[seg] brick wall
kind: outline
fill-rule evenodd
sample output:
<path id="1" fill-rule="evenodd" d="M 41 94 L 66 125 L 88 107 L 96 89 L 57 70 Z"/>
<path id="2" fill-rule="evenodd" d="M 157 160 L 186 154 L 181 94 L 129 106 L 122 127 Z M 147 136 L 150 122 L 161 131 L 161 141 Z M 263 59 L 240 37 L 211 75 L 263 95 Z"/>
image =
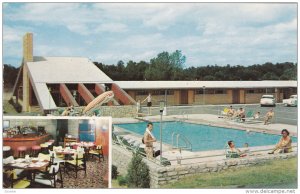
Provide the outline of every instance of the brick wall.
<path id="1" fill-rule="evenodd" d="M 230 104 L 232 101 L 232 99 L 230 95 L 226 94 L 205 94 L 205 100 L 204 98 L 205 104 Z M 199 94 L 195 95 L 195 100 L 194 104 L 203 104 L 203 94 Z"/>

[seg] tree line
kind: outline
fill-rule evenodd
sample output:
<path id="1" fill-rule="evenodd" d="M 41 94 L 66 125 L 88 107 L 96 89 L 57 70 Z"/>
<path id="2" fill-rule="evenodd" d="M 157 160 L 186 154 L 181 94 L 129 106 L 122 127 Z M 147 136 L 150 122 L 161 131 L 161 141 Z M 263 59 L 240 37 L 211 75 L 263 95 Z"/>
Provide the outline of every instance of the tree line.
<path id="1" fill-rule="evenodd" d="M 93 63 L 114 81 L 136 81 L 149 80 L 147 81 L 156 80 L 187 80 L 194 81 L 192 80 L 207 81 L 241 81 L 239 80 L 247 81 L 270 80 L 297 80 L 297 63 L 287 62 L 274 64 L 269 62 L 262 64 L 256 64 L 249 66 L 235 65 L 233 66 L 229 64 L 225 66 L 211 65 L 185 68 L 186 58 L 181 51 L 177 50 L 171 53 L 162 52 L 148 62 L 144 61 L 136 62 L 129 60 L 126 65 L 121 59 L 117 64 L 109 65 L 98 62 Z M 19 69 L 8 64 L 4 64 L 3 71 L 4 88 L 10 88 L 14 85 Z"/>
<path id="2" fill-rule="evenodd" d="M 112 79 L 116 81 L 139 80 L 188 80 L 211 81 L 241 81 L 239 80 L 247 81 L 270 80 L 297 80 L 297 63 L 287 62 L 274 64 L 269 62 L 262 64 L 256 64 L 249 66 L 235 65 L 233 66 L 229 64 L 225 66 L 211 65 L 185 68 L 185 63 L 186 57 L 179 51 L 177 50 L 172 53 L 164 52 L 160 53 L 154 58 L 149 61 L 151 62 L 142 61 L 138 62 L 130 61 L 126 64 L 122 61 L 120 61 L 115 65 L 107 65 L 100 62 L 95 62 L 93 63 Z"/>

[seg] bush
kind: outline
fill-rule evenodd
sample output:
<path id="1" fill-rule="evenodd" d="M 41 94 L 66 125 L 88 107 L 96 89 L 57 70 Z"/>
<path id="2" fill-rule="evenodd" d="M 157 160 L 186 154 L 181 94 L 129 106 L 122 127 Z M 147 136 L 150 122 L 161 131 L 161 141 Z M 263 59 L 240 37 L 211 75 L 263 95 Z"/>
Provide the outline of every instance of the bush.
<path id="1" fill-rule="evenodd" d="M 14 107 L 18 113 L 21 113 L 22 111 L 22 107 L 19 103 L 15 103 L 14 106 Z"/>
<path id="2" fill-rule="evenodd" d="M 117 181 L 118 179 L 118 183 L 120 186 L 124 186 L 127 185 L 127 177 L 122 176 L 118 176 Z"/>
<path id="3" fill-rule="evenodd" d="M 117 179 L 119 172 L 117 170 L 117 166 L 113 165 L 112 166 L 112 179 Z"/>
<path id="4" fill-rule="evenodd" d="M 149 169 L 146 163 L 143 162 L 141 156 L 135 153 L 132 158 L 130 163 L 128 167 L 127 178 L 127 184 L 129 188 L 150 188 L 150 180 Z"/>

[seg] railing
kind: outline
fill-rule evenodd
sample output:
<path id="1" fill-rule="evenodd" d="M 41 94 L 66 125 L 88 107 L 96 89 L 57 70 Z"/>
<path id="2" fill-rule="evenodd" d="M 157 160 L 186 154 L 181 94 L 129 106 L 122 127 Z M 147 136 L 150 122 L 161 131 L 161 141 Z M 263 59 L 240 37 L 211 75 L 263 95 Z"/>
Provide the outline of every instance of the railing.
<path id="1" fill-rule="evenodd" d="M 190 141 L 183 135 L 179 133 L 175 132 L 173 132 L 172 135 L 172 148 L 175 149 L 173 148 L 177 149 L 181 149 L 192 150 L 192 145 Z M 183 141 L 184 141 L 185 145 L 186 146 L 180 146 L 179 144 L 180 136 Z M 176 134 L 176 146 L 174 146 L 174 137 Z"/>

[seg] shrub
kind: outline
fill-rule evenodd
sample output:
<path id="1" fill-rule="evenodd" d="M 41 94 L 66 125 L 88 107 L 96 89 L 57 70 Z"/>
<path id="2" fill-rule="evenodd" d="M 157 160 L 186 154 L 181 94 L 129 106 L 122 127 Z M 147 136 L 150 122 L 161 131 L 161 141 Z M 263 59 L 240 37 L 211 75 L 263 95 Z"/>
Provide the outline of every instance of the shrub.
<path id="1" fill-rule="evenodd" d="M 18 113 L 21 113 L 22 111 L 22 107 L 19 103 L 15 103 L 14 106 L 14 107 Z"/>
<path id="2" fill-rule="evenodd" d="M 117 179 L 119 172 L 117 170 L 117 166 L 113 165 L 112 166 L 112 179 Z"/>
<path id="3" fill-rule="evenodd" d="M 146 163 L 143 162 L 141 156 L 135 153 L 132 158 L 130 163 L 128 167 L 127 177 L 127 181 L 128 187 L 133 188 L 150 188 L 150 182 L 149 169 Z"/>
<path id="4" fill-rule="evenodd" d="M 118 176 L 117 181 L 118 179 L 118 183 L 120 186 L 124 186 L 127 185 L 127 177 L 122 176 Z"/>
<path id="5" fill-rule="evenodd" d="M 10 102 L 8 103 L 13 105 L 14 103 L 13 98 L 10 98 L 8 102 Z"/>

